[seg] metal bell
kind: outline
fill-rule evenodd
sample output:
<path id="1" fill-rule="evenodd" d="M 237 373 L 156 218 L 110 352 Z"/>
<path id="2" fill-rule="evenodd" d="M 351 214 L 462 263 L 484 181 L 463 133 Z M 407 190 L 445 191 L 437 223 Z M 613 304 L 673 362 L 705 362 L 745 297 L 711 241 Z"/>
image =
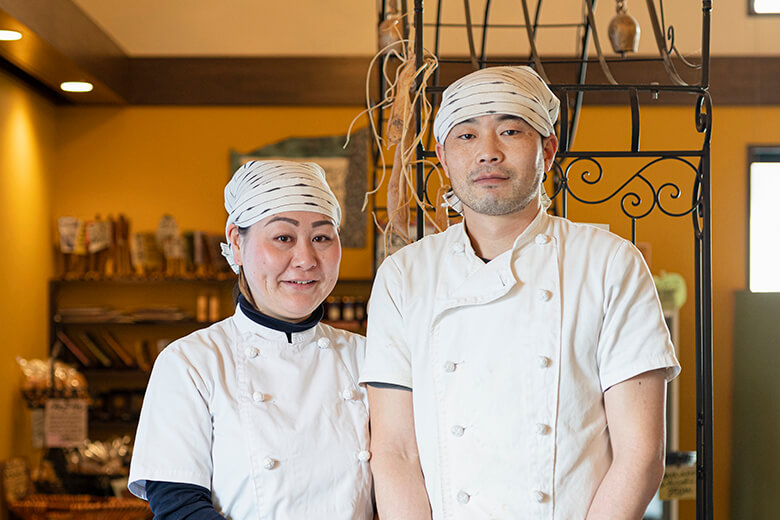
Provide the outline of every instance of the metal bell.
<path id="1" fill-rule="evenodd" d="M 608 27 L 608 34 L 613 50 L 623 56 L 628 52 L 636 52 L 638 49 L 639 39 L 641 30 L 636 19 L 626 12 L 625 2 L 622 0 L 617 0 L 616 5 L 616 15 L 611 21 Z"/>

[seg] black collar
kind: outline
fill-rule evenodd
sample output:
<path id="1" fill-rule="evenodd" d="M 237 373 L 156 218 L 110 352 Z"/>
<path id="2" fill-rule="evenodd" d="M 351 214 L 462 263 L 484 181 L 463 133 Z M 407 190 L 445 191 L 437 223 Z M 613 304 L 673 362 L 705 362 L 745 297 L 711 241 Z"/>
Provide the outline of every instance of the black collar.
<path id="1" fill-rule="evenodd" d="M 259 311 L 251 304 L 246 299 L 243 294 L 239 294 L 238 302 L 241 309 L 246 316 L 253 321 L 265 327 L 285 333 L 289 343 L 292 343 L 292 332 L 302 332 L 312 328 L 318 324 L 324 316 L 324 304 L 320 304 L 312 313 L 309 317 L 302 321 L 297 323 L 293 323 L 271 317 L 264 314 Z"/>

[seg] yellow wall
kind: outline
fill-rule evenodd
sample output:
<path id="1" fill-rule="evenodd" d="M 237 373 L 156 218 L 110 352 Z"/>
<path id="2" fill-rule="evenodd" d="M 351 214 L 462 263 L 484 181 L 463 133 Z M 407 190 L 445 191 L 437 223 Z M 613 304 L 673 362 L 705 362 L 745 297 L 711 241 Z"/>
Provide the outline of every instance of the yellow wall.
<path id="1" fill-rule="evenodd" d="M 352 119 L 360 112 L 360 108 L 265 108 L 251 107 L 229 108 L 61 108 L 58 131 L 59 144 L 53 186 L 52 212 L 54 216 L 71 215 L 85 218 L 122 212 L 131 219 L 132 231 L 150 231 L 155 229 L 163 213 L 174 214 L 181 229 L 196 229 L 224 233 L 223 189 L 230 175 L 230 149 L 244 153 L 288 137 L 337 135 L 345 133 Z M 341 274 L 345 278 L 371 278 L 370 248 L 364 250 L 344 249 Z"/>
<path id="2" fill-rule="evenodd" d="M 4 250 L 0 257 L 0 329 L 2 333 L 0 352 L 0 461 L 14 455 L 31 453 L 29 418 L 19 393 L 20 371 L 15 360 L 16 356 L 27 358 L 44 358 L 47 352 L 48 332 L 47 282 L 52 272 L 50 241 L 50 193 L 51 163 L 54 156 L 56 111 L 52 104 L 30 91 L 17 79 L 0 72 L 0 242 Z"/>
<path id="3" fill-rule="evenodd" d="M 66 213 L 84 217 L 121 211 L 130 217 L 135 230 L 152 230 L 163 212 L 175 214 L 181 227 L 221 231 L 223 223 L 222 190 L 229 173 L 229 149 L 247 151 L 286 137 L 342 133 L 360 108 L 192 108 L 142 107 L 120 108 L 52 107 L 19 87 L 14 81 L 0 75 L 0 171 L 2 175 L 2 242 L 9 252 L 0 258 L 0 269 L 4 278 L 1 316 L 15 327 L 5 327 L 7 344 L 0 361 L 0 379 L 8 389 L 0 388 L 0 409 L 16 423 L 22 415 L 17 396 L 15 354 L 40 356 L 45 351 L 46 329 L 45 281 L 52 272 L 48 244 L 51 220 Z M 727 519 L 731 428 L 733 291 L 745 287 L 746 233 L 746 145 L 780 143 L 780 128 L 772 124 L 780 115 L 780 108 L 737 108 L 716 106 L 712 151 L 715 357 L 715 518 Z M 653 244 L 653 269 L 680 272 L 686 277 L 691 295 L 681 314 L 681 449 L 695 449 L 695 371 L 693 347 L 692 258 L 691 219 L 653 216 L 638 223 L 638 239 Z M 693 129 L 690 109 L 674 108 L 643 109 L 643 148 L 696 148 L 702 138 Z M 627 144 L 625 109 L 599 107 L 585 109 L 576 144 L 579 149 L 616 149 Z M 627 237 L 631 231 L 625 219 L 616 218 L 616 205 L 594 208 L 572 204 L 569 215 L 576 220 L 609 222 L 615 232 Z M 345 250 L 342 275 L 358 278 L 370 277 L 371 257 L 369 251 Z M 0 420 L 0 457 L 26 449 L 26 432 L 13 430 Z M 678 178 L 685 199 L 690 197 L 690 173 L 668 165 L 648 176 Z M 683 504 L 682 519 L 694 518 L 692 503 Z M 24 258 L 14 256 L 10 251 L 24 251 Z"/>

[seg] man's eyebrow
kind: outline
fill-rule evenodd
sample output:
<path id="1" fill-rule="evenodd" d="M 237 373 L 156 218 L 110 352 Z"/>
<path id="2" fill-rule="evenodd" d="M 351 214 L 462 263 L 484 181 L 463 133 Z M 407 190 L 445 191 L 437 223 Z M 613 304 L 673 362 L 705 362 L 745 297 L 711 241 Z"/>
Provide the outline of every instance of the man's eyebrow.
<path id="1" fill-rule="evenodd" d="M 286 217 L 278 216 L 276 216 L 272 218 L 264 225 L 266 226 L 270 225 L 272 223 L 279 221 L 286 222 L 296 226 L 300 225 L 300 222 L 294 219 Z"/>

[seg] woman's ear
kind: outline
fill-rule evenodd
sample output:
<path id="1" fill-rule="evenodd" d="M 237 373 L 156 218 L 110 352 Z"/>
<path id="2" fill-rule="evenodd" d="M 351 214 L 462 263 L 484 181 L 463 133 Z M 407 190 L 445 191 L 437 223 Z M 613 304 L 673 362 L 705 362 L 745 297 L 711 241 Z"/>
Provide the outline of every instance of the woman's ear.
<path id="1" fill-rule="evenodd" d="M 239 232 L 238 227 L 234 224 L 230 224 L 228 228 L 228 235 L 233 255 L 233 259 L 236 265 L 243 265 L 242 256 L 242 252 L 241 247 L 243 243 L 243 239 Z"/>

